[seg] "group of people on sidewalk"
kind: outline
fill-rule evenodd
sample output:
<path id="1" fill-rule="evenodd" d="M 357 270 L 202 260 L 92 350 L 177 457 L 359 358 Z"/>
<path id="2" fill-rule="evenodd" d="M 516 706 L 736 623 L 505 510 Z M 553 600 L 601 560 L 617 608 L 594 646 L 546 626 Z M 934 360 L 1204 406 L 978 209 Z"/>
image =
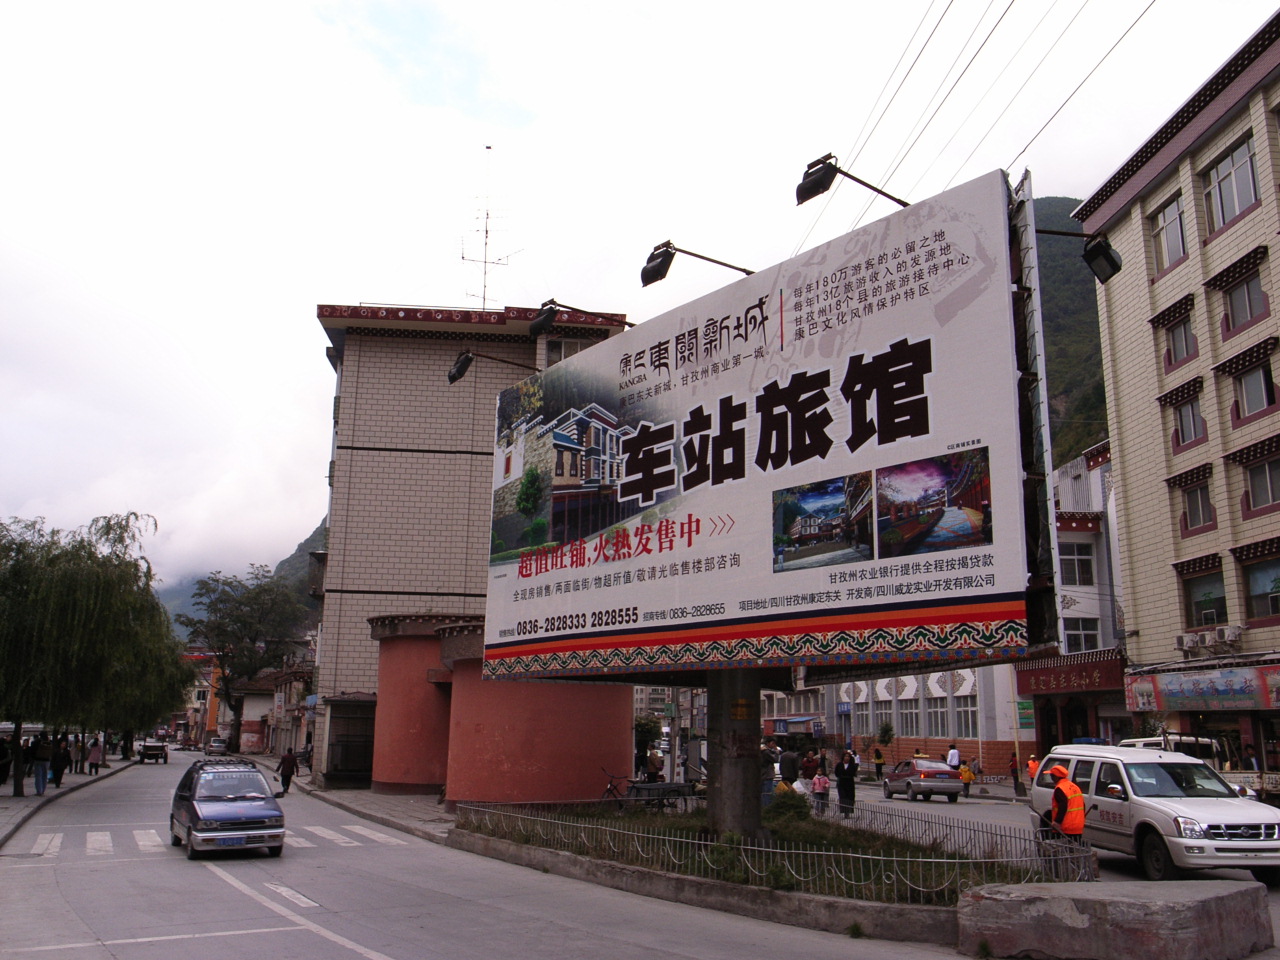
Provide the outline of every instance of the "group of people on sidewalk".
<path id="1" fill-rule="evenodd" d="M 774 737 L 765 738 L 760 755 L 762 794 L 762 803 L 767 805 L 777 793 L 795 792 L 812 796 L 815 814 L 825 815 L 829 806 L 832 781 L 836 788 L 838 813 L 845 818 L 852 814 L 856 795 L 856 781 L 861 759 L 853 750 L 844 750 L 839 760 L 832 762 L 826 749 L 817 750 L 809 749 L 802 758 L 795 749 L 780 750 Z M 778 776 L 775 785 L 775 764 Z"/>
<path id="2" fill-rule="evenodd" d="M 104 744 L 96 735 L 86 742 L 86 738 L 80 735 L 64 734 L 54 739 L 42 732 L 33 737 L 19 739 L 16 733 L 0 740 L 0 785 L 5 784 L 11 775 L 16 778 L 32 778 L 35 796 L 43 796 L 50 784 L 60 789 L 67 772 L 83 774 L 97 775 L 104 760 Z"/>

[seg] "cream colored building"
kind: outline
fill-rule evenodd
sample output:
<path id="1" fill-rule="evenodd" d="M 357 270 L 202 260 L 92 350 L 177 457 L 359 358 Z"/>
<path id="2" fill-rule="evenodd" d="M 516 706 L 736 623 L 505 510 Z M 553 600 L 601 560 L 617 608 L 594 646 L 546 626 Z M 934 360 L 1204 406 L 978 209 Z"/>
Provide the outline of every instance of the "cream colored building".
<path id="1" fill-rule="evenodd" d="M 1279 272 L 1270 254 L 1280 228 L 1280 19 L 1278 14 L 1195 92 L 1075 214 L 1088 234 L 1105 236 L 1124 261 L 1122 270 L 1097 290 L 1111 443 L 1118 479 L 1118 537 L 1125 591 L 1122 635 L 1127 647 L 1126 697 L 1129 708 L 1178 729 L 1222 735 L 1238 747 L 1252 744 L 1279 769 L 1280 715 L 1272 701 L 1272 670 L 1280 670 L 1280 408 L 1274 383 L 1280 346 Z"/>

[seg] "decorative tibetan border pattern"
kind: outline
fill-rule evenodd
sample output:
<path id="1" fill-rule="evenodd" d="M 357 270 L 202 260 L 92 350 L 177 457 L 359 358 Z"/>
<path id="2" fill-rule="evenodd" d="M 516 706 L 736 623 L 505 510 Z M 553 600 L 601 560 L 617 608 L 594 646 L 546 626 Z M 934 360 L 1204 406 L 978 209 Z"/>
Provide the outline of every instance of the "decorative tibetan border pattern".
<path id="1" fill-rule="evenodd" d="M 1020 599 L 944 607 L 887 610 L 842 617 L 821 617 L 808 621 L 745 621 L 661 632 L 641 631 L 615 640 L 615 645 L 601 648 L 591 636 L 521 644 L 511 650 L 489 648 L 485 653 L 484 676 L 491 678 L 523 678 L 621 674 L 660 670 L 696 670 L 799 665 L 918 663 L 942 664 L 980 660 L 987 664 L 1025 656 L 1028 641 L 1024 602 Z M 843 625 L 823 630 L 823 621 L 838 621 Z"/>

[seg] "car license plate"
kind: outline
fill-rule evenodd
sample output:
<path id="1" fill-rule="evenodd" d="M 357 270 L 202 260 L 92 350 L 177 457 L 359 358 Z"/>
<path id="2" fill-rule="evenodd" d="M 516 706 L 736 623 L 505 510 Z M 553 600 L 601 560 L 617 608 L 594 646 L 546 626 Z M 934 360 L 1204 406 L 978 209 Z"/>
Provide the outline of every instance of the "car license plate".
<path id="1" fill-rule="evenodd" d="M 940 773 L 935 776 L 939 779 L 951 779 L 952 775 L 948 773 Z"/>
<path id="2" fill-rule="evenodd" d="M 245 841 L 244 837 L 222 837 L 216 839 L 216 845 L 221 846 L 227 846 L 244 845 Z"/>

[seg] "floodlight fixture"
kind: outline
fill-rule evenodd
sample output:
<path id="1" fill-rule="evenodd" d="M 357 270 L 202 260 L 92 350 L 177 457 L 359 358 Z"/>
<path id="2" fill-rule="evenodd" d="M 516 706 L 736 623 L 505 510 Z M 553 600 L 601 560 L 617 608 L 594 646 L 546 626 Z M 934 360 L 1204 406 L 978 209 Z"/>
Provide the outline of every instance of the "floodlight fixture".
<path id="1" fill-rule="evenodd" d="M 535 366 L 503 358 L 481 353 L 465 348 L 457 357 L 447 374 L 448 383 L 452 385 L 464 377 L 475 358 L 479 357 L 485 359 L 516 366 L 536 372 L 541 372 L 541 369 Z"/>
<path id="2" fill-rule="evenodd" d="M 1086 240 L 1082 256 L 1083 260 L 1100 283 L 1105 284 L 1121 270 L 1122 264 L 1121 257 L 1104 237 L 1095 234 L 1047 229 L 1036 229 L 1037 235 L 1046 235 L 1079 238 Z"/>
<path id="3" fill-rule="evenodd" d="M 548 331 L 555 324 L 559 311 L 566 310 L 614 323 L 622 322 L 627 328 L 636 325 L 629 321 L 623 320 L 616 316 L 609 316 L 580 308 L 560 303 L 553 299 L 548 299 L 541 306 L 530 325 L 529 330 L 530 336 L 535 338 Z"/>
<path id="4" fill-rule="evenodd" d="M 666 277 L 676 253 L 681 253 L 737 271 L 749 276 L 755 271 L 678 247 L 668 240 L 654 247 L 641 272 L 642 288 Z"/>
<path id="5" fill-rule="evenodd" d="M 910 206 L 908 202 L 897 197 L 838 167 L 833 154 L 828 153 L 808 165 L 800 182 L 796 188 L 796 202 L 800 205 L 828 191 L 833 184 L 837 175 L 842 175 L 881 196 L 893 201 L 902 207 Z"/>

